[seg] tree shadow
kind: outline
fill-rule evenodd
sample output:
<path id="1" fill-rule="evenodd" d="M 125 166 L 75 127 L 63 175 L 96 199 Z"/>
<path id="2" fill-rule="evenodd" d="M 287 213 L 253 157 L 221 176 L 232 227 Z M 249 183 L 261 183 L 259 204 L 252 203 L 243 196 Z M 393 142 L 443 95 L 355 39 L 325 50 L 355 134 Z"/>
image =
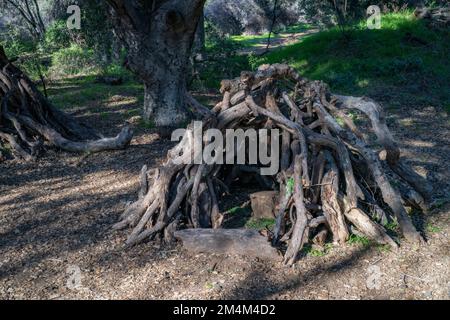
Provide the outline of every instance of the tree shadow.
<path id="1" fill-rule="evenodd" d="M 282 279 L 283 273 L 279 274 L 280 279 L 275 280 L 267 278 L 264 272 L 253 271 L 247 275 L 245 280 L 234 286 L 234 288 L 222 295 L 224 300 L 263 300 L 278 294 L 282 294 L 288 291 L 295 290 L 307 285 L 316 280 L 319 275 L 335 274 L 354 266 L 362 259 L 371 253 L 372 246 L 365 246 L 336 262 L 326 263 L 322 264 L 318 267 L 311 268 L 302 274 L 298 274 L 294 277 L 290 277 L 287 279 Z M 301 259 L 297 264 L 302 264 Z M 303 297 L 297 297 L 298 300 Z"/>

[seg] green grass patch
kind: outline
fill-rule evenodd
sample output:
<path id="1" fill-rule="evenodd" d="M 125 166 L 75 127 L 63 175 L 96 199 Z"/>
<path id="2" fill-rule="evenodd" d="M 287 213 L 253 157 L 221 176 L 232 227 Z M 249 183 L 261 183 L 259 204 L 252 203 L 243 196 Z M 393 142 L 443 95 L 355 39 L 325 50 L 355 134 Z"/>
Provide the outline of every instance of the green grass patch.
<path id="1" fill-rule="evenodd" d="M 333 244 L 332 243 L 328 243 L 323 246 L 325 247 L 320 247 L 312 246 L 311 244 L 307 244 L 303 247 L 302 252 L 308 256 L 315 257 L 322 257 L 326 255 L 332 250 L 333 246 Z"/>
<path id="2" fill-rule="evenodd" d="M 268 32 L 263 34 L 249 35 L 235 35 L 230 37 L 231 40 L 236 43 L 243 47 L 254 47 L 255 45 L 266 44 L 269 34 Z M 309 24 L 301 23 L 281 29 L 276 30 L 271 34 L 271 38 L 287 37 L 293 34 L 304 32 L 312 28 L 313 26 Z"/>
<path id="3" fill-rule="evenodd" d="M 388 230 L 392 232 L 398 232 L 399 230 L 399 225 L 397 221 L 391 221 L 384 225 L 384 227 Z"/>
<path id="4" fill-rule="evenodd" d="M 427 232 L 430 233 L 438 233 L 442 231 L 443 229 L 441 227 L 434 225 L 431 224 L 427 224 L 426 229 Z"/>
<path id="5" fill-rule="evenodd" d="M 347 242 L 352 245 L 361 245 L 365 247 L 370 245 L 371 243 L 371 242 L 367 237 L 361 236 L 355 234 L 351 234 L 348 241 Z"/>
<path id="6" fill-rule="evenodd" d="M 52 83 L 47 89 L 50 100 L 56 106 L 62 109 L 78 107 L 85 107 L 92 103 L 98 103 L 107 104 L 111 97 L 118 95 L 124 95 L 134 97 L 136 98 L 138 104 L 143 102 L 143 85 L 136 82 L 129 81 L 120 86 L 112 86 L 105 84 L 96 82 L 97 75 L 93 73 L 93 75 L 81 76 L 69 78 Z"/>
<path id="7" fill-rule="evenodd" d="M 268 229 L 272 230 L 275 225 L 276 222 L 275 219 L 262 219 L 250 218 L 247 222 L 245 226 L 248 229 L 261 230 Z"/>
<path id="8" fill-rule="evenodd" d="M 300 42 L 272 52 L 252 62 L 254 66 L 264 63 L 288 63 L 299 70 L 301 74 L 311 79 L 322 80 L 328 83 L 333 91 L 345 94 L 388 95 L 396 98 L 398 104 L 414 103 L 419 104 L 431 104 L 444 107 L 448 112 L 450 101 L 450 65 L 447 60 L 450 55 L 450 44 L 449 29 L 430 29 L 424 22 L 415 19 L 411 12 L 405 12 L 382 15 L 382 28 L 378 30 L 368 30 L 364 21 L 354 26 L 346 37 L 337 27 L 305 37 Z M 390 107 L 396 107 L 397 103 L 393 103 Z"/>

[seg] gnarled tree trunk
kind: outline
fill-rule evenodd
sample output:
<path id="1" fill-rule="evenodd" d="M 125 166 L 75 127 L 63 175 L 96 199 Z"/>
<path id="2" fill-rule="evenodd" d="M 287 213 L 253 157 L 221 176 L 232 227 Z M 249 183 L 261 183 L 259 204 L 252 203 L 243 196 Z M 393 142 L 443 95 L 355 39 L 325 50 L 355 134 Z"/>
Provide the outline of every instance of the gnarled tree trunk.
<path id="1" fill-rule="evenodd" d="M 190 53 L 199 19 L 203 11 L 204 0 L 181 1 L 173 0 L 134 1 L 130 0 L 109 0 L 114 27 L 119 37 L 128 49 L 128 64 L 131 70 L 137 74 L 143 81 L 145 85 L 144 116 L 145 120 L 151 120 L 158 126 L 174 126 L 185 122 L 188 117 L 185 98 L 186 90 L 186 76 Z"/>

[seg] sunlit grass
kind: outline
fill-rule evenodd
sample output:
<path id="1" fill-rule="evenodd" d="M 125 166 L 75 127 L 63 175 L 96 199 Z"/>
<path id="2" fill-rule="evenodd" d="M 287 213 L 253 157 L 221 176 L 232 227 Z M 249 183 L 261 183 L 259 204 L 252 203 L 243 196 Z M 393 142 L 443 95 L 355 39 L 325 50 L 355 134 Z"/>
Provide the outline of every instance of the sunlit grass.
<path id="1" fill-rule="evenodd" d="M 363 21 L 345 34 L 339 29 L 335 28 L 305 37 L 297 43 L 272 52 L 252 63 L 253 68 L 262 63 L 288 63 L 300 71 L 302 75 L 312 79 L 323 80 L 331 86 L 332 90 L 345 94 L 367 94 L 384 92 L 393 94 L 404 104 L 410 102 L 421 104 L 432 104 L 441 106 L 447 110 L 450 103 L 450 65 L 447 60 L 450 55 L 450 38 L 448 29 L 430 29 L 422 21 L 416 20 L 410 11 L 399 13 L 387 14 L 382 17 L 382 28 L 378 30 L 369 30 Z"/>
<path id="2" fill-rule="evenodd" d="M 235 35 L 230 37 L 229 39 L 243 47 L 252 47 L 260 45 L 265 43 L 268 38 L 269 34 L 268 32 L 263 34 L 247 35 Z M 273 38 L 287 38 L 293 34 L 300 33 L 307 31 L 313 28 L 313 26 L 305 23 L 301 23 L 281 29 L 279 29 L 272 33 L 271 36 Z"/>

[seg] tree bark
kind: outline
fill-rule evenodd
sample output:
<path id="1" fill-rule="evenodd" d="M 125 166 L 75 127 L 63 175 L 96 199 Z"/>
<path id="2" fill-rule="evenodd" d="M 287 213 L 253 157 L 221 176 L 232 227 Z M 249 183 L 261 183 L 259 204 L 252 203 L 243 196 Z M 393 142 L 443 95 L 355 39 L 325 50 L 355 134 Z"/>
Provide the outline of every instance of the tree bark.
<path id="1" fill-rule="evenodd" d="M 203 10 L 204 0 L 183 1 L 171 0 L 151 0 L 143 1 L 107 0 L 111 6 L 111 15 L 113 19 L 113 25 L 118 36 L 124 44 L 128 52 L 128 64 L 131 70 L 141 78 L 145 86 L 144 111 L 144 120 L 151 120 L 158 126 L 175 126 L 183 123 L 189 118 L 186 106 L 186 78 L 190 53 L 198 23 Z"/>

